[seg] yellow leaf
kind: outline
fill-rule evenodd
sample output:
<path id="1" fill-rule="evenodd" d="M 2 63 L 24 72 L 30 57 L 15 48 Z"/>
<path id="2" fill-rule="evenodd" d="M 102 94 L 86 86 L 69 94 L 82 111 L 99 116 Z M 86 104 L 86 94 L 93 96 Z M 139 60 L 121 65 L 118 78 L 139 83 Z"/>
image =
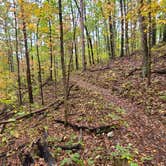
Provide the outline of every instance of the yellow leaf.
<path id="1" fill-rule="evenodd" d="M 14 130 L 10 131 L 10 134 L 16 138 L 19 138 L 19 134 L 18 131 Z"/>

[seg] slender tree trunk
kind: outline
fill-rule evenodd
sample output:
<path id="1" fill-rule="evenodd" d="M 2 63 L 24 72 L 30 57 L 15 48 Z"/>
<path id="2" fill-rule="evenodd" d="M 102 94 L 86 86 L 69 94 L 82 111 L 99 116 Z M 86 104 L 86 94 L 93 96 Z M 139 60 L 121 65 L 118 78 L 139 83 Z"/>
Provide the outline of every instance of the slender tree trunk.
<path id="1" fill-rule="evenodd" d="M 145 21 L 145 16 L 142 15 L 141 10 L 143 6 L 143 0 L 140 0 L 140 4 L 139 13 L 140 17 L 139 15 L 140 23 L 141 36 L 142 42 L 141 40 L 143 51 L 143 63 L 142 67 L 143 65 L 142 71 L 143 77 L 147 77 L 150 69 L 149 68 L 149 53 L 148 42 L 147 31 L 146 33 L 147 27 Z"/>
<path id="2" fill-rule="evenodd" d="M 136 41 L 137 43 L 136 38 L 136 27 L 137 21 L 133 18 L 131 18 L 130 21 L 130 32 L 131 36 L 130 34 L 131 41 L 130 44 L 131 52 L 132 54 L 135 50 L 136 46 Z M 129 2 L 131 5 L 131 9 L 132 11 L 134 7 L 135 9 L 135 3 L 131 0 L 129 0 Z"/>
<path id="3" fill-rule="evenodd" d="M 30 57 L 32 58 L 30 60 L 31 64 L 30 62 L 31 66 L 31 77 L 32 85 L 35 81 L 35 77 L 34 66 L 34 57 L 33 52 Z M 29 53 L 31 51 L 33 47 L 32 36 L 30 38 L 30 46 Z M 29 34 L 32 35 L 32 34 L 33 33 Z"/>
<path id="4" fill-rule="evenodd" d="M 62 12 L 62 4 L 61 0 L 58 1 L 59 7 L 59 16 L 60 32 L 60 44 L 61 60 L 62 71 L 63 81 L 64 97 L 65 112 L 64 113 L 65 124 L 69 123 L 68 122 L 68 103 L 67 105 L 68 95 L 67 97 L 68 93 L 67 85 L 66 70 L 65 61 L 64 48 L 63 33 L 63 27 Z"/>
<path id="5" fill-rule="evenodd" d="M 89 64 L 91 65 L 92 64 L 91 57 L 90 49 L 89 42 L 87 42 L 88 50 L 88 54 Z"/>
<path id="6" fill-rule="evenodd" d="M 94 61 L 94 57 L 93 54 L 94 56 L 93 49 L 92 41 L 90 35 L 90 34 L 87 27 L 84 23 L 84 17 L 83 19 L 83 27 L 85 28 L 86 34 L 87 37 L 90 44 L 90 46 L 92 57 L 92 63 L 94 64 L 95 63 Z M 78 4 L 77 1 L 78 0 L 74 0 L 75 3 L 77 8 L 80 15 L 81 18 L 81 9 Z M 82 1 L 83 3 L 83 0 L 79 0 L 81 4 L 81 1 Z M 83 11 L 82 10 L 82 12 L 83 12 Z M 86 59 L 85 58 L 85 60 L 86 60 Z"/>
<path id="7" fill-rule="evenodd" d="M 152 31 L 153 33 L 152 29 L 153 31 L 152 27 L 152 23 L 151 8 L 151 0 L 148 1 L 148 2 L 150 5 L 150 10 L 148 15 L 149 19 L 149 41 L 148 56 L 148 62 L 147 71 L 148 69 L 147 74 L 148 80 L 147 85 L 149 86 L 151 83 L 151 49 L 153 42 L 152 44 L 153 39 L 152 35 L 153 35 Z"/>
<path id="8" fill-rule="evenodd" d="M 89 56 L 92 61 L 92 64 L 95 64 L 94 55 L 92 41 L 92 39 L 88 30 L 87 25 L 86 27 L 84 23 L 84 25 L 87 38 L 87 45 L 89 50 L 88 51 Z M 84 12 L 85 24 L 87 20 L 86 15 L 86 8 L 84 5 Z"/>
<path id="9" fill-rule="evenodd" d="M 33 95 L 32 88 L 31 77 L 30 62 L 29 54 L 28 49 L 27 34 L 26 28 L 26 24 L 24 16 L 24 11 L 23 6 L 21 6 L 22 22 L 22 26 L 23 26 L 22 30 L 23 32 L 24 40 L 25 54 L 26 62 L 27 70 L 26 68 L 27 72 L 26 70 L 27 78 L 28 91 L 29 97 L 29 102 L 32 103 L 33 103 Z"/>
<path id="10" fill-rule="evenodd" d="M 75 62 L 76 70 L 80 69 L 79 68 L 78 57 L 77 45 L 76 38 L 76 24 L 74 16 L 74 12 L 72 2 L 71 3 L 71 8 L 72 18 L 73 32 L 73 45 L 75 56 Z"/>
<path id="11" fill-rule="evenodd" d="M 113 0 L 114 6 L 114 11 L 112 15 L 113 19 L 112 17 L 113 21 L 113 30 L 114 34 L 113 32 L 114 40 L 114 44 L 113 42 L 114 46 L 114 54 L 116 57 L 116 40 L 117 34 L 116 23 L 117 25 L 116 20 L 116 12 L 117 8 L 116 10 L 117 3 L 116 5 L 116 0 Z"/>
<path id="12" fill-rule="evenodd" d="M 153 22 L 152 25 L 152 46 L 156 45 L 156 30 L 157 32 L 156 25 L 156 19 L 154 17 L 152 21 Z"/>
<path id="13" fill-rule="evenodd" d="M 115 56 L 115 47 L 114 34 L 115 36 L 114 29 L 114 22 L 115 24 L 113 17 L 113 16 L 115 12 L 111 11 L 108 19 L 109 23 L 109 33 L 110 47 L 111 55 L 110 60 L 112 57 L 112 60 Z M 110 1 L 108 1 L 108 4 L 110 4 Z M 115 6 L 115 1 L 114 4 Z"/>
<path id="14" fill-rule="evenodd" d="M 87 70 L 86 69 L 86 65 L 85 50 L 85 43 L 84 28 L 84 9 L 83 11 L 84 7 L 83 0 L 80 0 L 80 8 L 81 12 L 80 15 L 80 19 L 81 33 L 82 47 L 82 63 L 83 71 Z"/>
<path id="15" fill-rule="evenodd" d="M 49 18 L 48 22 L 49 30 L 49 47 L 50 61 L 50 65 L 49 69 L 50 73 L 50 79 L 52 82 L 53 78 L 53 54 L 52 39 L 52 28 L 51 21 Z M 47 0 L 49 4 L 50 1 L 51 0 Z"/>
<path id="16" fill-rule="evenodd" d="M 13 58 L 12 54 L 13 54 L 11 42 L 11 39 L 7 24 L 7 21 L 5 17 L 5 19 L 4 28 L 6 41 L 7 49 L 8 62 L 9 66 L 9 70 L 10 72 L 14 72 L 14 67 Z"/>
<path id="17" fill-rule="evenodd" d="M 91 54 L 92 60 L 92 64 L 95 64 L 94 55 L 93 49 L 92 40 L 89 33 L 87 29 L 87 27 L 85 27 L 87 36 L 89 43 Z"/>
<path id="18" fill-rule="evenodd" d="M 97 26 L 96 26 L 95 30 L 96 29 L 95 33 L 96 31 L 96 49 L 97 63 L 101 62 L 100 61 L 99 57 L 100 51 L 100 43 L 99 30 Z"/>
<path id="19" fill-rule="evenodd" d="M 15 48 L 16 54 L 17 68 L 17 76 L 18 90 L 18 100 L 20 105 L 22 105 L 22 99 L 21 88 L 21 84 L 20 69 L 20 62 L 18 52 L 18 48 L 19 50 L 18 45 L 18 31 L 17 27 L 18 29 L 17 19 L 16 6 L 16 2 L 13 0 L 14 10 L 14 17 L 15 27 L 14 25 L 15 33 Z"/>
<path id="20" fill-rule="evenodd" d="M 124 1 L 120 0 L 120 4 L 121 18 L 121 49 L 120 56 L 123 57 L 124 55 L 124 17 L 123 6 L 123 2 Z"/>
<path id="21" fill-rule="evenodd" d="M 128 28 L 127 11 L 128 13 L 128 1 L 126 0 L 124 0 L 124 7 L 125 21 L 125 51 L 127 52 L 125 52 L 128 57 L 130 55 L 129 46 L 129 41 Z"/>
<path id="22" fill-rule="evenodd" d="M 135 20 L 134 22 L 132 34 L 132 51 L 133 53 L 136 49 L 136 43 L 137 45 L 136 36 L 136 24 L 137 24 Z"/>
<path id="23" fill-rule="evenodd" d="M 37 40 L 36 47 L 36 52 L 38 64 L 38 73 L 39 87 L 40 91 L 41 101 L 42 105 L 44 105 L 44 100 L 43 91 L 42 78 L 41 69 L 41 65 L 39 51 L 39 42 L 38 44 L 39 40 L 38 42 L 39 38 L 39 28 L 40 18 L 37 23 L 37 25 L 36 29 L 37 27 L 36 32 L 36 42 Z"/>
<path id="24" fill-rule="evenodd" d="M 166 42 L 166 24 L 164 24 L 163 27 L 163 42 Z"/>
<path id="25" fill-rule="evenodd" d="M 53 80 L 53 56 L 52 43 L 52 27 L 50 19 L 48 22 L 49 26 L 49 47 L 50 61 L 50 80 Z"/>
<path id="26" fill-rule="evenodd" d="M 106 33 L 104 35 L 105 40 L 104 40 L 106 44 L 105 43 L 106 47 L 106 50 L 108 54 L 109 60 L 111 57 L 111 52 L 110 43 L 109 32 L 108 28 L 109 22 L 107 25 L 107 21 L 104 17 L 103 7 L 102 9 L 101 7 L 101 11 L 104 21 L 104 25 Z"/>
<path id="27" fill-rule="evenodd" d="M 89 34 L 87 36 L 87 43 L 86 41 L 87 46 L 88 56 L 89 65 L 91 66 L 92 63 L 91 58 L 92 60 L 91 54 L 90 45 L 88 36 Z M 84 20 L 85 18 L 84 22 L 86 23 L 87 20 L 86 15 L 86 8 L 84 4 Z"/>
<path id="28" fill-rule="evenodd" d="M 80 69 L 79 68 L 78 54 L 77 46 L 76 33 L 76 28 L 75 26 L 74 35 L 74 42 L 75 56 L 75 60 L 76 70 Z"/>
<path id="29" fill-rule="evenodd" d="M 113 20 L 111 15 L 110 13 L 109 20 L 109 29 L 110 37 L 110 41 L 111 55 L 112 60 L 115 56 L 115 52 L 114 41 L 114 29 L 112 28 L 114 28 L 113 24 Z"/>
<path id="30" fill-rule="evenodd" d="M 55 92 L 54 93 L 56 99 L 56 97 L 57 83 L 58 73 L 57 74 L 58 69 L 58 66 L 55 54 L 54 56 L 54 80 L 55 78 L 54 84 L 54 88 Z"/>

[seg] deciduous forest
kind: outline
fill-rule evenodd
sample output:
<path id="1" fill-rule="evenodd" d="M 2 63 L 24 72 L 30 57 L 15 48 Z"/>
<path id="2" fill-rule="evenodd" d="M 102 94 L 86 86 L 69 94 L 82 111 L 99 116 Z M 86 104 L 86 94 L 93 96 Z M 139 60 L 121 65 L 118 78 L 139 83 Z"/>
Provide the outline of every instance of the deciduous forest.
<path id="1" fill-rule="evenodd" d="M 166 166 L 166 161 L 166 0 L 0 0 L 0 166 L 126 166 Z"/>

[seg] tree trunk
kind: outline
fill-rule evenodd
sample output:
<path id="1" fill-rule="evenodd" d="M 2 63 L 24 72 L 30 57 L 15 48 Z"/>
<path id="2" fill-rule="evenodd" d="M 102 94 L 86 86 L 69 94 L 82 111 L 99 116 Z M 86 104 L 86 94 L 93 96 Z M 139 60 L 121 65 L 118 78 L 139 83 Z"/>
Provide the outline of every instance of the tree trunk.
<path id="1" fill-rule="evenodd" d="M 140 0 L 140 5 L 139 14 L 140 24 L 141 36 L 142 42 L 141 40 L 143 51 L 143 58 L 142 73 L 143 77 L 147 77 L 149 72 L 149 58 L 148 43 L 148 39 L 147 34 L 146 30 L 147 32 L 147 27 L 145 21 L 145 17 L 142 15 L 141 10 L 143 6 L 143 0 Z"/>
<path id="2" fill-rule="evenodd" d="M 21 12 L 22 18 L 22 22 L 23 30 L 22 28 L 24 38 L 24 42 L 25 52 L 26 63 L 27 69 L 26 68 L 27 80 L 28 90 L 29 98 L 29 102 L 32 103 L 33 103 L 33 95 L 32 88 L 31 77 L 30 62 L 28 49 L 27 34 L 26 28 L 26 24 L 24 16 L 24 10 L 22 4 L 21 7 Z"/>
<path id="3" fill-rule="evenodd" d="M 128 57 L 130 55 L 129 46 L 129 41 L 128 28 L 127 11 L 128 13 L 128 1 L 126 0 L 124 0 L 124 7 L 125 21 L 125 52 Z"/>
<path id="4" fill-rule="evenodd" d="M 92 41 L 90 34 L 88 31 L 87 25 L 86 27 L 84 23 L 84 25 L 86 33 L 87 39 L 88 53 L 91 60 L 92 60 L 92 64 L 95 64 L 94 58 L 94 54 L 93 50 Z M 86 15 L 86 8 L 84 5 L 84 14 L 85 18 L 84 16 L 85 22 L 85 24 L 87 20 Z"/>
<path id="5" fill-rule="evenodd" d="M 95 30 L 96 28 L 96 49 L 97 63 L 101 62 L 100 61 L 99 57 L 100 51 L 100 41 L 99 30 L 97 26 L 96 26 Z"/>
<path id="6" fill-rule="evenodd" d="M 71 10 L 72 18 L 73 32 L 73 45 L 75 56 L 75 65 L 77 71 L 79 69 L 78 56 L 77 46 L 76 35 L 76 22 L 75 21 L 73 8 L 72 1 L 71 4 Z"/>
<path id="7" fill-rule="evenodd" d="M 5 20 L 4 27 L 6 41 L 7 49 L 8 62 L 9 66 L 9 70 L 10 72 L 14 72 L 14 69 L 13 56 L 12 57 L 13 52 L 11 43 L 11 39 L 7 24 L 7 20 Z"/>
<path id="8" fill-rule="evenodd" d="M 52 30 L 51 21 L 50 20 L 48 21 L 49 27 L 49 46 L 50 60 L 50 80 L 53 80 L 53 57 L 52 44 Z"/>
<path id="9" fill-rule="evenodd" d="M 83 0 L 80 0 L 80 11 L 81 11 L 80 15 L 80 19 L 81 33 L 82 47 L 82 63 L 83 71 L 87 70 L 86 69 L 86 65 L 85 50 L 85 43 L 84 28 L 84 7 Z"/>
<path id="10" fill-rule="evenodd" d="M 92 40 L 91 39 L 89 31 L 88 33 L 88 28 L 87 27 L 84 23 L 84 17 L 83 19 L 83 26 L 86 32 L 86 34 L 88 41 L 90 45 L 91 52 L 92 56 L 92 62 L 94 65 L 94 57 L 93 54 L 94 56 L 93 49 Z M 81 4 L 80 6 L 79 8 L 77 1 L 78 0 L 74 0 L 75 3 L 77 8 L 81 18 L 81 14 L 83 11 L 81 13 Z M 81 1 L 83 2 L 83 0 L 82 0 L 79 2 L 81 3 Z M 86 62 L 86 58 L 85 56 L 85 60 Z"/>
<path id="11" fill-rule="evenodd" d="M 87 42 L 88 49 L 88 53 L 89 65 L 93 64 L 92 63 L 91 60 L 91 56 L 90 49 L 89 42 Z"/>
<path id="12" fill-rule="evenodd" d="M 67 125 L 68 121 L 68 107 L 67 103 L 68 95 L 67 83 L 66 74 L 66 69 L 64 55 L 65 57 L 64 52 L 64 48 L 63 33 L 63 27 L 62 12 L 62 4 L 61 0 L 57 1 L 59 2 L 59 16 L 60 32 L 60 46 L 61 58 L 62 74 L 63 78 L 63 82 L 64 98 L 64 103 L 65 107 L 64 116 L 65 122 Z"/>
<path id="13" fill-rule="evenodd" d="M 148 56 L 148 62 L 147 71 L 148 69 L 147 74 L 148 80 L 147 85 L 149 86 L 151 83 L 151 51 L 152 43 L 153 39 L 152 41 L 153 37 L 152 35 L 153 35 L 152 31 L 153 33 L 152 29 L 153 31 L 152 27 L 152 23 L 151 10 L 151 0 L 148 1 L 148 2 L 150 6 L 150 10 L 148 15 L 149 17 L 149 21 L 148 19 L 149 23 L 149 41 Z"/>
<path id="14" fill-rule="evenodd" d="M 103 41 L 107 44 L 105 44 L 106 46 L 106 50 L 108 54 L 109 60 L 111 56 L 110 40 L 109 35 L 108 25 L 109 23 L 107 25 L 107 22 L 105 18 L 104 17 L 104 13 L 103 8 L 101 8 L 101 12 L 104 20 L 104 25 L 106 33 L 104 35 L 105 40 Z"/>
<path id="15" fill-rule="evenodd" d="M 91 54 L 92 60 L 92 64 L 95 64 L 94 55 L 93 49 L 92 40 L 88 31 L 87 27 L 85 27 L 87 36 L 89 43 Z"/>
<path id="16" fill-rule="evenodd" d="M 156 19 L 154 17 L 153 19 L 152 22 L 153 20 L 152 27 L 152 48 L 155 44 L 156 46 L 156 29 L 157 31 L 156 26 Z"/>
<path id="17" fill-rule="evenodd" d="M 164 26 L 163 29 L 163 42 L 166 42 L 166 24 L 162 25 Z"/>
<path id="18" fill-rule="evenodd" d="M 113 24 L 113 20 L 111 15 L 110 13 L 109 20 L 109 29 L 110 37 L 110 41 L 111 55 L 112 60 L 115 56 L 115 52 L 114 43 L 114 29 L 112 28 L 114 28 Z"/>
<path id="19" fill-rule="evenodd" d="M 37 23 L 37 27 L 35 28 L 37 28 L 36 33 L 36 52 L 38 64 L 38 73 L 39 87 L 40 90 L 41 102 L 43 106 L 44 104 L 43 89 L 42 81 L 41 66 L 40 58 L 39 51 L 39 42 L 38 44 L 39 36 L 39 28 L 40 18 Z"/>
<path id="20" fill-rule="evenodd" d="M 124 55 L 124 17 L 123 6 L 123 2 L 124 1 L 120 0 L 120 4 L 121 18 L 121 49 L 120 56 L 123 57 Z"/>
<path id="21" fill-rule="evenodd" d="M 20 62 L 18 52 L 18 34 L 17 27 L 18 29 L 17 19 L 16 8 L 16 4 L 15 0 L 13 0 L 14 10 L 14 18 L 15 26 L 14 24 L 15 34 L 15 50 L 16 54 L 17 68 L 17 76 L 18 90 L 18 100 L 20 105 L 22 105 L 22 98 L 21 89 L 21 85 L 20 70 Z"/>

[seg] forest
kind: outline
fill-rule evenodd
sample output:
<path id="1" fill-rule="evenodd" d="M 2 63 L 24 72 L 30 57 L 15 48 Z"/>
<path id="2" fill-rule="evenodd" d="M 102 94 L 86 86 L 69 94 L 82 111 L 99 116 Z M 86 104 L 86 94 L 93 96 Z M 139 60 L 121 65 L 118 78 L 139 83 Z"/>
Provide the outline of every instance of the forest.
<path id="1" fill-rule="evenodd" d="M 0 166 L 166 166 L 166 161 L 166 0 L 0 0 Z"/>

